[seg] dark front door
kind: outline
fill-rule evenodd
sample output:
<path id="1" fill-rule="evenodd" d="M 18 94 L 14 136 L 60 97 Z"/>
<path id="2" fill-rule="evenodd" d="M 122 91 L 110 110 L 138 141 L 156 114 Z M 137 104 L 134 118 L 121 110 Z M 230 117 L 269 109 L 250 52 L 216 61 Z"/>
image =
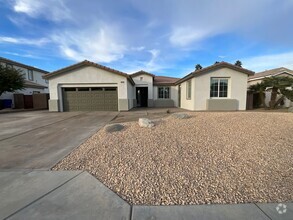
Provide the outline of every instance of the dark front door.
<path id="1" fill-rule="evenodd" d="M 136 89 L 136 93 L 137 107 L 147 107 L 148 105 L 148 88 L 146 87 L 137 87 Z"/>

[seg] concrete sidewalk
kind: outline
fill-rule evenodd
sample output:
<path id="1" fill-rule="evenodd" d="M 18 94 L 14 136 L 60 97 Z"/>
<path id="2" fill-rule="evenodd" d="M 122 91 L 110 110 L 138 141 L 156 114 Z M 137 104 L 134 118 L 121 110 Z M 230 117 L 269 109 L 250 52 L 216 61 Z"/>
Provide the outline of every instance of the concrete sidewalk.
<path id="1" fill-rule="evenodd" d="M 8 171 L 6 172 L 0 172 L 0 219 L 102 219 L 113 219 L 126 220 L 130 219 L 141 220 L 154 220 L 158 219 L 167 220 L 176 220 L 180 219 L 189 220 L 206 220 L 221 219 L 225 220 L 234 219 L 271 219 L 275 220 L 280 219 L 293 219 L 293 203 L 284 203 L 286 207 L 280 206 L 278 211 L 284 214 L 279 214 L 276 208 L 279 205 L 274 203 L 264 204 L 255 204 L 215 205 L 164 206 L 132 206 L 130 205 L 96 179 L 86 172 L 78 171 Z"/>

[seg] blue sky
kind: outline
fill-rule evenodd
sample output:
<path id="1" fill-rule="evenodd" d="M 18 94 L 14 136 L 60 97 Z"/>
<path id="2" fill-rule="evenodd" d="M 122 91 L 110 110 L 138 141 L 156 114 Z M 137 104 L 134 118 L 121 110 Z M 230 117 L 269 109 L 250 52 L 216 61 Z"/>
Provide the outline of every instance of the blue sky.
<path id="1" fill-rule="evenodd" d="M 97 1 L 87 0 L 0 0 L 0 56 L 50 71 L 56 70 L 86 59 L 129 73 L 143 69 L 158 75 L 167 75 L 177 77 L 181 77 L 194 70 L 194 66 L 199 63 L 204 67 L 212 64 L 216 61 L 225 61 L 233 63 L 237 60 L 241 60 L 244 67 L 256 71 L 260 71 L 282 66 L 293 69 L 293 0 L 186 0 L 182 1 L 178 0 L 101 0 Z"/>

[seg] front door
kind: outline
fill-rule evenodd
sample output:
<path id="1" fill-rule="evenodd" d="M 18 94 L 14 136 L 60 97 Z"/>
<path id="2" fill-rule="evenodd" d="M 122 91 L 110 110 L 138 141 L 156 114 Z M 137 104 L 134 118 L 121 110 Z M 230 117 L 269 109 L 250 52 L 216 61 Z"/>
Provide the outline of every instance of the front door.
<path id="1" fill-rule="evenodd" d="M 137 87 L 136 89 L 136 93 L 137 107 L 147 107 L 148 105 L 148 88 L 146 87 Z"/>

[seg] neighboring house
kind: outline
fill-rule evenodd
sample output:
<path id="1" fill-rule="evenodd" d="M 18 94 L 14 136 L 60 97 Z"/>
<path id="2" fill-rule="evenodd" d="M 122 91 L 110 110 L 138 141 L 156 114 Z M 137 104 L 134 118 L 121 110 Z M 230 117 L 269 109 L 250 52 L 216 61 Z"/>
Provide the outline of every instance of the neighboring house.
<path id="1" fill-rule="evenodd" d="M 20 93 L 26 95 L 31 95 L 35 93 L 49 93 L 48 86 L 48 81 L 44 79 L 43 80 L 43 76 L 49 72 L 43 70 L 32 66 L 27 65 L 11 60 L 1 57 L 0 58 L 0 64 L 2 65 L 9 66 L 11 67 L 22 71 L 25 81 L 24 85 L 25 89 L 19 90 L 13 93 L 7 92 L 1 95 L 0 99 L 12 100 L 12 108 L 14 105 L 13 94 L 16 93 Z"/>
<path id="2" fill-rule="evenodd" d="M 248 75 L 252 75 L 255 73 L 228 63 L 222 62 L 200 70 L 195 71 L 181 79 L 154 75 L 144 71 L 140 71 L 130 75 L 89 61 L 84 61 L 48 74 L 43 77 L 49 81 L 50 98 L 49 105 L 49 111 L 79 111 L 98 110 L 127 111 L 134 107 L 180 107 L 191 110 L 245 110 L 246 106 L 246 101 L 247 83 Z"/>
<path id="3" fill-rule="evenodd" d="M 249 77 L 248 80 L 248 86 L 253 85 L 259 83 L 261 83 L 263 79 L 274 76 L 284 76 L 293 77 L 293 71 L 289 69 L 282 67 L 278 68 L 277 68 L 257 73 L 254 75 Z M 268 107 L 271 97 L 271 88 L 267 88 L 267 90 L 265 93 L 266 96 L 265 101 L 265 102 Z M 288 107 L 292 105 L 291 101 L 285 98 L 284 103 L 284 107 Z"/>

